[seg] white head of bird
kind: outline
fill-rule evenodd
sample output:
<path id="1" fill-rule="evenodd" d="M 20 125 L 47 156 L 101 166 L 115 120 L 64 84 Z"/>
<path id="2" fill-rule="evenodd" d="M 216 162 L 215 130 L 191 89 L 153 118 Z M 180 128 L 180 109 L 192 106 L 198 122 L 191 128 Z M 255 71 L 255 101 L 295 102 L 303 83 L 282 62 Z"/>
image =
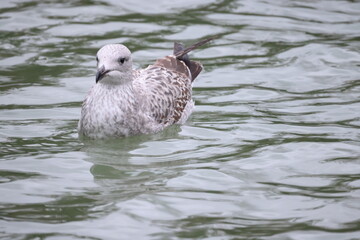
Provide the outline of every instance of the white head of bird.
<path id="1" fill-rule="evenodd" d="M 97 66 L 96 83 L 99 84 L 124 84 L 130 82 L 132 79 L 132 62 L 131 53 L 129 49 L 125 46 L 121 44 L 110 44 L 102 47 L 97 53 L 96 58 L 97 62 Z"/>

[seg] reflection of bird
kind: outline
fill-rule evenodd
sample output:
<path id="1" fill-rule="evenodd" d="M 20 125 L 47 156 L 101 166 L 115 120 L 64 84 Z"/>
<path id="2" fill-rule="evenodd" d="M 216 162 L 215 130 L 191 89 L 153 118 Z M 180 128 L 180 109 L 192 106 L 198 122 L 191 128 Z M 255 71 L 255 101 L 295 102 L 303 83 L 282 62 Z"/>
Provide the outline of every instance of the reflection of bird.
<path id="1" fill-rule="evenodd" d="M 174 54 L 157 60 L 154 64 L 139 70 L 133 70 L 131 53 L 128 48 L 120 44 L 112 44 L 102 47 L 97 54 L 97 65 L 96 84 L 92 88 L 83 102 L 80 121 L 78 127 L 79 135 L 91 138 L 108 138 L 144 134 L 155 133 L 173 124 L 183 124 L 189 117 L 194 107 L 194 103 L 192 99 L 192 82 L 202 70 L 202 65 L 189 59 L 187 53 L 213 39 L 211 38 L 199 42 L 187 48 L 178 43 L 174 43 Z"/>

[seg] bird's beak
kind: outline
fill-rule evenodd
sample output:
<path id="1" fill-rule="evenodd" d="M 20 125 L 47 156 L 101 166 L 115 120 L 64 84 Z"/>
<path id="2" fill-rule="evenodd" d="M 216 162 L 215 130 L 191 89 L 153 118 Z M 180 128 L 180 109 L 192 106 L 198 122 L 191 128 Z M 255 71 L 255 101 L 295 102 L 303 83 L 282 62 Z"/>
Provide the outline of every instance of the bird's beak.
<path id="1" fill-rule="evenodd" d="M 96 83 L 102 79 L 106 74 L 106 73 L 110 71 L 104 69 L 106 68 L 103 66 L 100 68 L 99 68 L 96 74 Z"/>

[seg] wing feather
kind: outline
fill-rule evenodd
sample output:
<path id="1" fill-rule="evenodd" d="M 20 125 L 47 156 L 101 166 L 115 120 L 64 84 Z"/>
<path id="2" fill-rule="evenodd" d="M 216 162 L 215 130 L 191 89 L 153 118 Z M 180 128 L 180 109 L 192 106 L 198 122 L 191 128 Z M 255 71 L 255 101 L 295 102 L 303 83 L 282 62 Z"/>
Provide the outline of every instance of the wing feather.
<path id="1" fill-rule="evenodd" d="M 192 89 L 191 82 L 191 73 L 187 66 L 181 61 L 172 56 L 167 56 L 167 57 L 157 60 L 155 64 L 151 65 L 140 73 L 134 82 L 134 86 L 139 93 L 143 96 L 144 102 L 143 104 L 147 106 L 148 112 L 155 121 L 161 124 L 170 125 L 178 122 L 181 118 L 187 104 L 192 101 L 191 96 Z"/>

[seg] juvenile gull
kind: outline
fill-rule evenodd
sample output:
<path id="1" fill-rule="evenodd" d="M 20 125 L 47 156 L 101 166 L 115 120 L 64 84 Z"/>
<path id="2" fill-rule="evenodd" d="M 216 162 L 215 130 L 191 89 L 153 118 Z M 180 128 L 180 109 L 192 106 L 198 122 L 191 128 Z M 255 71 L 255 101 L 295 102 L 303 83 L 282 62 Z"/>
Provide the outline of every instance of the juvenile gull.
<path id="1" fill-rule="evenodd" d="M 187 48 L 178 43 L 174 43 L 174 50 L 173 54 L 157 60 L 154 64 L 150 65 L 146 69 L 133 70 L 131 53 L 128 48 L 121 44 L 112 44 L 106 45 L 99 50 L 96 57 L 97 65 L 96 84 L 91 88 L 82 105 L 81 116 L 78 126 L 79 135 L 94 139 L 123 137 L 132 135 L 156 133 L 173 124 L 183 124 L 187 120 L 194 108 L 194 103 L 192 99 L 192 83 L 201 71 L 203 66 L 199 63 L 190 60 L 187 53 L 213 39 L 209 38 L 201 41 Z"/>

